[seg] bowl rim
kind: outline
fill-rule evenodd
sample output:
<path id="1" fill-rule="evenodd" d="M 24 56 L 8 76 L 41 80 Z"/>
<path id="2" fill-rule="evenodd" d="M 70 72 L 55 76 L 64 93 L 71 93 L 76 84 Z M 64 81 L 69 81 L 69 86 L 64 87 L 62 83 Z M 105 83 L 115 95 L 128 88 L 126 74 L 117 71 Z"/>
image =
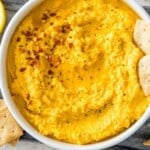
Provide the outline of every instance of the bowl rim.
<path id="1" fill-rule="evenodd" d="M 38 0 L 40 1 L 35 0 L 31 0 L 21 7 L 21 8 L 12 19 L 8 25 L 6 29 L 2 38 L 0 49 L 0 85 L 1 91 L 7 106 L 12 115 L 23 129 L 32 136 L 39 141 L 55 149 L 70 150 L 74 149 L 75 150 L 91 150 L 102 149 L 110 147 L 115 145 L 123 141 L 133 134 L 146 122 L 150 115 L 150 107 L 147 108 L 147 109 L 140 119 L 139 119 L 130 127 L 126 130 L 115 136 L 104 141 L 99 142 L 86 145 L 69 144 L 69 143 L 59 141 L 52 138 L 49 138 L 42 135 L 27 122 L 18 110 L 16 106 L 11 97 L 7 82 L 6 63 L 8 47 L 13 34 L 16 28 L 26 15 L 35 7 L 43 1 L 44 0 Z M 143 8 L 134 0 L 122 0 L 126 3 L 142 18 L 146 21 L 150 22 L 150 18 L 149 16 Z"/>

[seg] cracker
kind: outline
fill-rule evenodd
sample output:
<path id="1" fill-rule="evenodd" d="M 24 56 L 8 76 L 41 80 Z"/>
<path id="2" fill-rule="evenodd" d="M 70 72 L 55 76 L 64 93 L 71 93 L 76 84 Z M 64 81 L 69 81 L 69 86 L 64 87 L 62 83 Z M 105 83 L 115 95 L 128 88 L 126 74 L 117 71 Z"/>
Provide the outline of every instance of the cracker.
<path id="1" fill-rule="evenodd" d="M 136 24 L 134 30 L 134 35 L 133 35 L 135 43 L 136 43 L 138 47 L 142 49 L 145 54 L 150 54 L 150 23 L 147 22 L 143 20 L 139 20 L 139 18 L 136 22 Z"/>
<path id="2" fill-rule="evenodd" d="M 149 96 L 150 94 L 150 55 L 149 55 L 142 57 L 140 61 L 139 62 L 139 68 L 138 72 L 139 74 L 139 78 L 140 84 L 144 92 L 145 96 Z"/>
<path id="3" fill-rule="evenodd" d="M 17 123 L 9 112 L 3 100 L 0 100 L 0 146 L 5 145 L 3 144 L 9 143 L 13 141 L 18 139 L 22 134 L 23 136 L 23 131 Z"/>
<path id="4" fill-rule="evenodd" d="M 143 143 L 145 147 L 146 146 L 150 146 L 150 139 L 147 140 L 143 142 L 145 143 Z"/>

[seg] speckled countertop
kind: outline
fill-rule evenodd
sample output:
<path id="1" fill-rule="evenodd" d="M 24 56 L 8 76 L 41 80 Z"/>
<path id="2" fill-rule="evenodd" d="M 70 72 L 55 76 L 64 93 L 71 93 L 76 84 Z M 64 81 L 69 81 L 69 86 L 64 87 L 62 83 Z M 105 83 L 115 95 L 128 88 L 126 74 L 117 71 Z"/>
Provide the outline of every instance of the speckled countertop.
<path id="1" fill-rule="evenodd" d="M 114 147 L 107 149 L 108 150 L 150 150 L 150 147 L 146 147 L 143 145 L 143 141 L 150 137 L 150 118 L 141 129 L 131 137 L 125 141 Z M 0 148 L 0 150 L 37 150 L 52 150 L 52 149 L 38 142 L 26 133 L 25 133 L 23 137 L 21 139 L 17 144 L 16 146 L 12 146 L 8 145 L 5 146 Z M 29 0 L 3 0 L 6 6 L 7 12 L 7 19 L 8 17 L 7 23 L 8 23 L 17 11 L 22 5 L 28 1 Z M 150 0 L 137 0 L 147 11 L 150 15 Z M 1 94 L 0 96 L 1 98 Z"/>

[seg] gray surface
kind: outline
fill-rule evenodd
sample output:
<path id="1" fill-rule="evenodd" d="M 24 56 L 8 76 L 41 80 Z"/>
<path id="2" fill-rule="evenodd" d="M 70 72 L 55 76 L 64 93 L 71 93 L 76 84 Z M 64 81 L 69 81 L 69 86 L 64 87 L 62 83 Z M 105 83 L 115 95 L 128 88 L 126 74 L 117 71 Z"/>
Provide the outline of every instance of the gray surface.
<path id="1" fill-rule="evenodd" d="M 125 141 L 116 146 L 109 149 L 107 150 L 130 150 L 128 149 L 137 150 L 150 150 L 150 147 L 147 147 L 143 146 L 142 142 L 148 138 L 150 138 L 150 119 L 138 132 L 131 137 Z M 28 1 L 29 0 L 4 0 L 4 2 L 6 5 L 8 21 L 7 22 L 11 21 L 10 20 L 16 12 L 24 3 Z M 33 141 L 34 139 L 26 133 L 25 133 L 23 137 L 22 136 L 22 140 L 28 140 Z M 149 13 L 150 15 L 150 7 L 145 7 L 145 8 Z M 1 98 L 1 93 L 0 96 Z"/>

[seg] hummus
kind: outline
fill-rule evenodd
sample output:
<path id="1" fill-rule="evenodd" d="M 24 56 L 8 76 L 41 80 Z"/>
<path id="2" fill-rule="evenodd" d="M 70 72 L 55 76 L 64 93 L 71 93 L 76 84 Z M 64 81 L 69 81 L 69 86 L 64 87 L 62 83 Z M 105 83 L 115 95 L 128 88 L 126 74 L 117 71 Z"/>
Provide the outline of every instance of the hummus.
<path id="1" fill-rule="evenodd" d="M 139 84 L 137 73 L 137 64 L 143 53 L 135 44 L 132 39 L 134 26 L 138 16 L 120 0 L 69 0 L 45 0 L 42 4 L 32 11 L 20 24 L 16 30 L 9 47 L 7 62 L 7 67 L 9 86 L 12 96 L 17 106 L 26 119 L 43 135 L 71 143 L 81 144 L 85 144 L 103 140 L 118 134 L 132 125 L 136 120 L 140 118 L 148 106 L 150 98 L 145 96 Z"/>

